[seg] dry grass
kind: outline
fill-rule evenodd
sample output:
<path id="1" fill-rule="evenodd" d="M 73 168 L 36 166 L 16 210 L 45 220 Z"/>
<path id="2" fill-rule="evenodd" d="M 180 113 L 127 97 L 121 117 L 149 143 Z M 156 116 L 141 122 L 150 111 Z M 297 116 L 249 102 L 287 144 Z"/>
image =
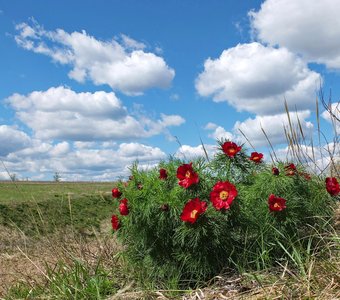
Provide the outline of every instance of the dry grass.
<path id="1" fill-rule="evenodd" d="M 119 299 L 171 299 L 194 300 L 241 299 L 318 299 L 323 300 L 340 299 L 340 272 L 339 247 L 338 240 L 333 242 L 331 256 L 326 260 L 312 260 L 306 268 L 308 271 L 305 277 L 284 266 L 271 270 L 249 274 L 238 275 L 234 273 L 227 273 L 216 277 L 199 289 L 193 290 L 148 290 L 142 289 L 125 274 L 126 270 L 115 256 L 121 249 L 109 232 L 110 223 L 106 221 L 102 225 L 102 234 L 96 234 L 95 238 L 85 238 L 77 236 L 71 231 L 64 233 L 57 233 L 48 237 L 34 238 L 27 237 L 18 231 L 1 228 L 0 245 L 0 297 L 5 295 L 10 286 L 16 283 L 23 282 L 29 285 L 33 288 L 38 285 L 47 285 L 50 279 L 46 268 L 53 268 L 60 260 L 66 265 L 71 265 L 75 259 L 85 262 L 90 268 L 95 268 L 99 261 L 105 269 L 119 277 L 119 287 L 117 293 L 106 299 L 114 300 Z M 337 215 L 340 221 L 340 205 Z"/>
<path id="2" fill-rule="evenodd" d="M 33 288 L 39 285 L 47 285 L 51 279 L 48 274 L 48 270 L 53 270 L 59 262 L 71 266 L 75 259 L 83 262 L 90 268 L 96 268 L 99 261 L 105 269 L 112 270 L 116 261 L 113 257 L 117 252 L 121 250 L 120 247 L 110 233 L 109 226 L 109 221 L 102 224 L 103 229 L 102 234 L 95 233 L 95 238 L 77 235 L 71 230 L 64 232 L 58 232 L 49 236 L 29 237 L 17 230 L 0 227 L 0 299 L 5 296 L 9 289 L 15 284 L 24 283 L 29 285 Z"/>

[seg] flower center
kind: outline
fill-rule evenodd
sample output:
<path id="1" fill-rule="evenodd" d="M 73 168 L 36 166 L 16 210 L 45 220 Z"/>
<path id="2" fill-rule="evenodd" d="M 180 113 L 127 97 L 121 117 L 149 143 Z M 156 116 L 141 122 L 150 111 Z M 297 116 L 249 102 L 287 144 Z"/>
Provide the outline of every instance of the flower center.
<path id="1" fill-rule="evenodd" d="M 280 208 L 281 207 L 277 202 L 275 203 L 274 203 L 273 207 L 276 208 Z"/>
<path id="2" fill-rule="evenodd" d="M 234 148 L 230 148 L 229 151 L 230 154 L 235 154 L 236 150 Z"/>
<path id="3" fill-rule="evenodd" d="M 190 178 L 191 176 L 191 172 L 190 171 L 186 171 L 185 176 L 186 178 Z"/>
<path id="4" fill-rule="evenodd" d="M 198 212 L 198 210 L 193 210 L 190 214 L 190 218 L 193 218 L 193 220 L 196 216 Z"/>
<path id="5" fill-rule="evenodd" d="M 221 200 L 224 200 L 228 198 L 229 193 L 227 191 L 223 191 L 219 193 L 221 194 L 219 195 Z"/>

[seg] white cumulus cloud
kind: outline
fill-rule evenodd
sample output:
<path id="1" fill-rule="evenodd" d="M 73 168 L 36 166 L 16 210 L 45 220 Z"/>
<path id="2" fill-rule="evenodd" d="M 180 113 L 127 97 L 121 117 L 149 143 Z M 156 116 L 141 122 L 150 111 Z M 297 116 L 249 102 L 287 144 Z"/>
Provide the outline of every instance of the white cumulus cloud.
<path id="1" fill-rule="evenodd" d="M 283 128 L 287 128 L 290 133 L 289 126 L 289 122 L 287 113 L 280 114 L 271 116 L 257 116 L 254 118 L 249 118 L 242 122 L 237 121 L 234 126 L 234 133 L 239 132 L 239 138 L 243 139 L 239 131 L 241 130 L 254 147 L 269 146 L 269 144 L 262 130 L 263 129 L 272 145 L 285 144 L 287 143 L 287 139 Z M 301 135 L 300 132 L 299 122 L 300 122 L 301 128 L 305 137 L 306 138 L 311 136 L 313 128 L 313 124 L 307 120 L 310 116 L 310 111 L 302 111 L 295 113 L 290 113 L 290 123 L 294 131 L 299 135 Z M 242 140 L 245 142 L 245 139 Z"/>
<path id="2" fill-rule="evenodd" d="M 340 122 L 337 120 L 340 120 L 340 102 L 336 103 L 332 103 L 329 107 L 329 110 L 331 111 L 325 110 L 321 115 L 322 117 L 330 123 L 332 123 L 336 131 L 336 135 L 340 133 Z"/>
<path id="3" fill-rule="evenodd" d="M 159 161 L 166 158 L 166 154 L 158 147 L 153 147 L 139 143 L 126 143 L 118 144 L 109 149 L 104 147 L 101 143 L 92 144 L 90 148 L 80 147 L 74 143 L 62 142 L 56 144 L 43 142 L 39 140 L 35 139 L 29 147 L 11 153 L 4 158 L 4 162 L 10 173 L 21 174 L 26 174 L 30 173 L 35 179 L 39 174 L 44 179 L 52 179 L 55 172 L 59 172 L 63 179 L 72 180 L 116 180 L 122 176 L 127 177 L 129 174 L 129 169 L 136 160 L 144 167 L 156 165 Z M 0 170 L 0 174 L 4 170 Z"/>
<path id="4" fill-rule="evenodd" d="M 161 120 L 152 120 L 146 117 L 137 119 L 129 114 L 127 110 L 113 92 L 109 93 L 101 91 L 93 92 L 95 93 L 85 92 L 77 93 L 70 89 L 60 86 L 51 88 L 46 91 L 35 91 L 27 95 L 15 94 L 7 98 L 6 100 L 16 112 L 17 117 L 34 131 L 35 138 L 46 140 L 59 139 L 63 140 L 84 141 L 84 142 L 106 140 L 128 140 L 141 138 L 159 134 L 166 131 L 167 127 L 180 125 L 185 121 L 181 116 L 161 114 Z"/>
<path id="5" fill-rule="evenodd" d="M 54 31 L 47 31 L 33 19 L 32 24 L 22 23 L 16 25 L 16 29 L 19 33 L 14 37 L 18 45 L 27 50 L 37 53 L 49 56 L 56 62 L 66 65 L 70 65 L 72 68 L 68 75 L 71 78 L 79 82 L 90 80 L 97 85 L 107 84 L 114 90 L 118 90 L 128 95 L 140 95 L 147 89 L 154 87 L 163 88 L 169 87 L 175 75 L 175 71 L 167 65 L 163 58 L 153 53 L 144 51 L 145 45 L 137 41 L 126 35 L 121 35 L 121 43 L 114 39 L 107 41 L 99 40 L 83 31 L 68 33 L 62 29 L 58 29 Z"/>
<path id="6" fill-rule="evenodd" d="M 302 54 L 307 61 L 321 63 L 325 64 L 329 68 L 340 69 L 340 20 L 339 16 L 340 6 L 340 0 L 324 0 L 320 1 L 300 0 L 267 0 L 263 2 L 259 11 L 251 11 L 249 14 L 254 34 L 260 41 L 273 45 L 289 48 L 292 52 Z"/>
<path id="7" fill-rule="evenodd" d="M 161 120 L 152 120 L 146 117 L 142 118 L 138 120 L 130 114 L 113 92 L 109 93 L 101 91 L 90 93 L 77 93 L 65 87 L 60 86 L 51 88 L 46 91 L 35 91 L 27 95 L 14 94 L 5 100 L 15 109 L 18 118 L 33 130 L 36 138 L 45 140 L 58 139 L 62 139 L 87 142 L 91 141 L 108 140 L 126 140 L 152 136 L 166 131 L 167 127 L 180 125 L 184 122 L 183 118 L 177 115 L 161 115 Z"/>
<path id="8" fill-rule="evenodd" d="M 187 161 L 196 159 L 201 157 L 205 158 L 206 157 L 205 152 L 206 151 L 208 155 L 208 157 L 212 157 L 216 152 L 218 147 L 214 145 L 204 144 L 204 149 L 202 145 L 194 146 L 186 145 L 182 145 L 176 152 L 174 156 L 180 159 L 186 160 Z"/>
<path id="9" fill-rule="evenodd" d="M 233 133 L 226 131 L 223 127 L 211 122 L 205 126 L 206 131 L 207 130 L 209 130 L 213 132 L 209 134 L 208 133 L 208 137 L 212 138 L 215 140 L 220 140 L 222 139 L 231 140 L 231 141 L 235 139 L 235 137 Z"/>
<path id="10" fill-rule="evenodd" d="M 24 132 L 10 126 L 6 125 L 0 125 L 0 156 L 5 156 L 14 151 L 15 151 L 28 147 L 31 143 L 31 138 Z"/>
<path id="11" fill-rule="evenodd" d="M 284 111 L 284 102 L 285 98 L 290 108 L 301 110 L 310 108 L 314 103 L 316 88 L 320 85 L 321 79 L 319 74 L 310 70 L 304 62 L 298 57 L 284 48 L 279 48 L 267 47 L 255 42 L 248 44 L 240 44 L 230 49 L 224 50 L 219 58 L 215 59 L 208 58 L 204 64 L 204 71 L 200 74 L 196 80 L 196 89 L 201 96 L 212 96 L 215 102 L 227 101 L 231 105 L 235 107 L 238 111 L 247 111 L 253 113 L 264 115 L 279 113 Z"/>

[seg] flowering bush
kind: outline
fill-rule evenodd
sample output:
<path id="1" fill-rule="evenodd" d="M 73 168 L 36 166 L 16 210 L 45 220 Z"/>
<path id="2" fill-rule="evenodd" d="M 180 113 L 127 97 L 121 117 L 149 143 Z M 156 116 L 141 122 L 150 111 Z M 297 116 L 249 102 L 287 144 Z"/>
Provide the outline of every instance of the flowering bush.
<path id="1" fill-rule="evenodd" d="M 249 157 L 241 147 L 229 141 L 219 141 L 219 151 L 211 161 L 200 159 L 190 162 L 185 162 L 172 158 L 168 161 L 161 162 L 157 168 L 147 171 L 139 170 L 137 165 L 132 166 L 130 179 L 127 183 L 120 182 L 113 194 L 115 205 L 114 210 L 120 213 L 112 216 L 112 226 L 119 239 L 125 247 L 124 253 L 135 269 L 143 270 L 145 275 L 152 278 L 174 280 L 193 280 L 204 279 L 217 274 L 224 268 L 266 268 L 288 257 L 290 247 L 298 242 L 303 248 L 312 246 L 302 239 L 314 230 L 325 231 L 331 222 L 334 198 L 339 192 L 339 185 L 335 179 L 327 179 L 326 183 L 306 173 L 301 167 L 290 164 L 279 163 L 275 166 L 269 166 L 262 162 L 263 154 L 254 152 Z"/>

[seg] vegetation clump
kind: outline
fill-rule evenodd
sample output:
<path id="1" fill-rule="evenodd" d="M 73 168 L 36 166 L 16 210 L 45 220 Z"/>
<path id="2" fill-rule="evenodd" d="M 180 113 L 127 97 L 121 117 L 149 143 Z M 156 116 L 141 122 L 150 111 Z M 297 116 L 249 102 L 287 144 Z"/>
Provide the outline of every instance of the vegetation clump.
<path id="1" fill-rule="evenodd" d="M 211 278 L 227 268 L 239 271 L 250 270 L 263 270 L 288 261 L 293 264 L 301 263 L 303 253 L 312 253 L 321 248 L 322 236 L 331 226 L 335 201 L 340 191 L 336 177 L 321 180 L 317 176 L 306 173 L 302 166 L 281 162 L 272 167 L 264 163 L 262 153 L 253 152 L 249 157 L 242 147 L 230 141 L 220 140 L 217 153 L 211 161 L 202 158 L 187 162 L 174 158 L 161 162 L 158 167 L 151 170 L 139 170 L 137 164 L 132 167 L 129 182 L 119 182 L 113 190 L 115 212 L 112 218 L 112 228 L 124 247 L 124 254 L 134 269 L 145 278 L 158 281 L 191 283 Z M 293 256 L 299 252 L 299 257 Z"/>

